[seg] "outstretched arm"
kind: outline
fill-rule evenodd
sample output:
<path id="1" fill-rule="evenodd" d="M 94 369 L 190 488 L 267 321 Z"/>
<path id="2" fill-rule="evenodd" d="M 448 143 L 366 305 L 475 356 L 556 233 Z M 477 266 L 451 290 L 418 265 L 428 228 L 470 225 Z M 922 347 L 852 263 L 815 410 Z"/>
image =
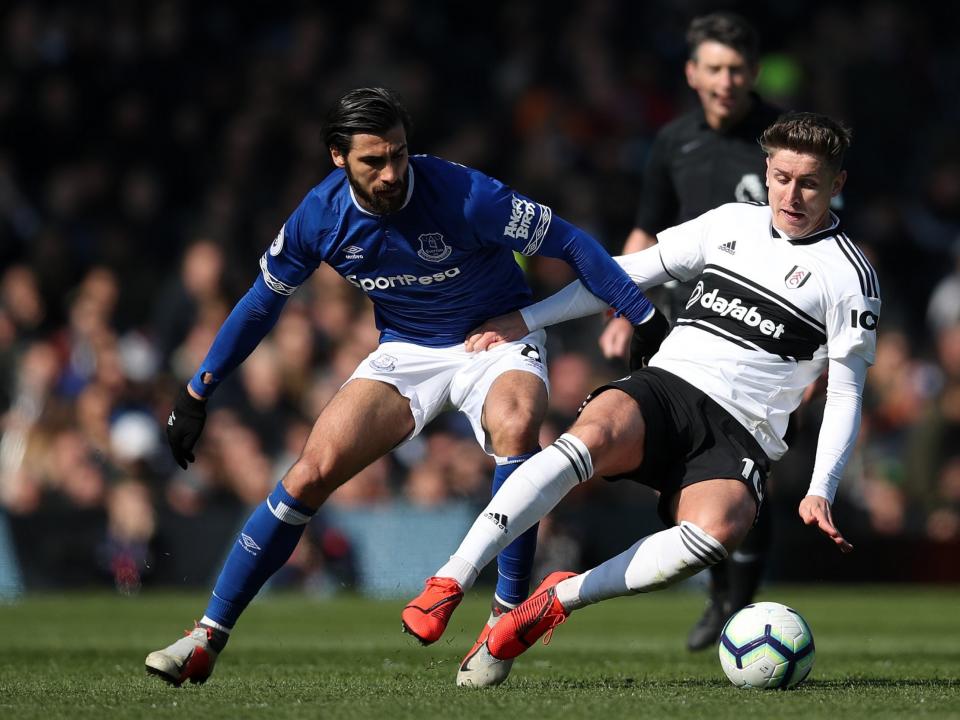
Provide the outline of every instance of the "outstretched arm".
<path id="1" fill-rule="evenodd" d="M 468 336 L 466 346 L 467 351 L 486 350 L 502 342 L 517 340 L 529 332 L 568 320 L 602 312 L 610 306 L 607 302 L 593 294 L 579 279 L 546 299 L 515 312 L 487 321 Z M 621 267 L 635 284 L 643 290 L 663 283 L 671 278 L 663 266 L 657 246 L 643 251 L 613 258 L 614 262 Z M 651 318 L 649 311 L 643 320 Z"/>
<path id="2" fill-rule="evenodd" d="M 845 553 L 852 551 L 853 547 L 843 536 L 834 523 L 831 508 L 844 468 L 855 446 L 860 424 L 863 391 L 867 370 L 867 361 L 859 355 L 850 355 L 842 359 L 830 359 L 827 384 L 827 397 L 817 447 L 813 476 L 806 496 L 800 503 L 799 514 L 806 525 L 815 525 Z"/>
<path id="3" fill-rule="evenodd" d="M 287 296 L 270 290 L 260 275 L 248 292 L 237 304 L 220 329 L 200 368 L 187 386 L 182 388 L 167 421 L 167 439 L 175 460 L 184 470 L 194 459 L 193 449 L 204 427 L 206 416 L 206 399 L 226 376 L 249 355 L 275 323 L 284 305 Z"/>
<path id="4" fill-rule="evenodd" d="M 554 218 L 550 231 L 539 249 L 538 254 L 565 259 L 574 269 L 587 291 L 599 298 L 608 306 L 613 307 L 635 324 L 640 324 L 649 317 L 653 306 L 638 287 L 596 240 L 583 231 L 559 218 Z"/>
<path id="5" fill-rule="evenodd" d="M 207 397 L 214 391 L 218 384 L 248 356 L 275 324 L 288 296 L 269 290 L 261 274 L 251 288 L 236 305 L 221 327 L 206 357 L 188 385 L 196 397 Z"/>

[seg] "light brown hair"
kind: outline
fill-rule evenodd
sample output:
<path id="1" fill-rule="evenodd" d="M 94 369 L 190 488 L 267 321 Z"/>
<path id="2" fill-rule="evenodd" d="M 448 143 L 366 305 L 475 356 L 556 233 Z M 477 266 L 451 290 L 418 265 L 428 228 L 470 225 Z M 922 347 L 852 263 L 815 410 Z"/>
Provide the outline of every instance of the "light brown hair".
<path id="1" fill-rule="evenodd" d="M 762 133 L 759 142 L 764 152 L 769 156 L 779 149 L 787 149 L 796 152 L 815 155 L 825 160 L 834 172 L 839 172 L 842 167 L 844 155 L 852 140 L 852 131 L 842 123 L 822 114 L 807 112 L 790 112 L 782 115 Z"/>

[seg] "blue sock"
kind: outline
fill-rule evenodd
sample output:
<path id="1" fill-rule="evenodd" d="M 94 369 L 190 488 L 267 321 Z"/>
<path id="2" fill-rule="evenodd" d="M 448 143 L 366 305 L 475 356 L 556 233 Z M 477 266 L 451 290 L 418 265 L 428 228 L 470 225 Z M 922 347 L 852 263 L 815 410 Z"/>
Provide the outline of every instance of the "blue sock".
<path id="1" fill-rule="evenodd" d="M 500 552 L 498 556 L 498 576 L 496 588 L 496 598 L 501 602 L 514 606 L 526 599 L 529 589 L 536 547 L 538 525 L 535 524 Z M 540 451 L 540 447 L 532 451 L 521 455 L 504 458 L 498 458 L 492 486 L 492 493 L 494 496 L 510 475 L 524 462 Z"/>
<path id="2" fill-rule="evenodd" d="M 223 567 L 204 615 L 227 628 L 232 628 L 241 614 L 263 585 L 289 558 L 299 541 L 307 524 L 316 511 L 296 500 L 278 483 L 265 502 L 256 508 L 245 524 Z"/>

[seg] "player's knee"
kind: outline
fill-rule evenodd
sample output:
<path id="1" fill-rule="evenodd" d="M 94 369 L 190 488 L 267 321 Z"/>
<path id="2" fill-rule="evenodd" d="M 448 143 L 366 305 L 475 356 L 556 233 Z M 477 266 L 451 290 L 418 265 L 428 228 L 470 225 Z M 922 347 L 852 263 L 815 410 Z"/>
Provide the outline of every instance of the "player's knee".
<path id="1" fill-rule="evenodd" d="M 517 455 L 530 451 L 537 445 L 542 413 L 536 407 L 518 404 L 498 417 L 490 429 L 491 441 L 495 452 L 502 456 Z"/>
<path id="2" fill-rule="evenodd" d="M 332 459 L 316 453 L 308 453 L 304 452 L 287 473 L 283 481 L 284 485 L 294 498 L 305 502 L 312 507 L 318 507 L 341 484 L 335 480 Z"/>
<path id="3" fill-rule="evenodd" d="M 581 418 L 571 427 L 570 432 L 581 440 L 586 445 L 592 457 L 599 458 L 607 455 L 614 446 L 615 438 L 613 428 L 607 423 L 599 419 L 587 419 Z"/>
<path id="4" fill-rule="evenodd" d="M 739 547 L 751 528 L 755 509 L 751 500 L 750 507 L 736 508 L 724 513 L 710 512 L 677 519 L 686 520 L 695 524 L 723 545 L 729 554 Z"/>
<path id="5" fill-rule="evenodd" d="M 587 405 L 570 432 L 582 440 L 589 450 L 593 463 L 595 474 L 606 476 L 628 472 L 639 466 L 643 459 L 644 426 L 636 403 L 621 393 L 609 393 L 604 393 Z M 624 402 L 617 395 L 621 395 L 629 402 Z"/>

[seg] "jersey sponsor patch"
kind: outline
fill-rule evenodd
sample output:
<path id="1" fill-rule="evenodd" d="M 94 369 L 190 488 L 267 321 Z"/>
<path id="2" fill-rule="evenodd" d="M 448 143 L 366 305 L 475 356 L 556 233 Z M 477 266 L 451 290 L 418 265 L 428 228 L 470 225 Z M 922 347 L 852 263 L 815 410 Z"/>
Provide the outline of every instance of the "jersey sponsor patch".
<path id="1" fill-rule="evenodd" d="M 814 319 L 792 304 L 766 289 L 726 269 L 707 265 L 676 322 L 694 326 L 747 348 L 760 350 L 791 359 L 811 359 L 818 348 L 827 342 L 825 325 Z"/>
<path id="2" fill-rule="evenodd" d="M 552 210 L 548 207 L 513 195 L 511 202 L 511 215 L 503 231 L 504 236 L 529 241 L 520 253 L 527 256 L 535 254 L 538 250 L 549 228 L 552 218 Z M 533 224 L 535 217 L 537 221 Z"/>
<path id="3" fill-rule="evenodd" d="M 381 290 L 409 286 L 426 286 L 445 281 L 459 276 L 461 272 L 460 267 L 453 267 L 440 272 L 420 276 L 409 274 L 400 274 L 389 276 L 378 276 L 359 278 L 353 274 L 343 276 L 352 284 L 366 291 Z"/>
<path id="4" fill-rule="evenodd" d="M 875 331 L 878 323 L 878 315 L 872 311 L 866 310 L 861 311 L 856 309 L 851 309 L 851 327 L 856 328 L 861 328 L 870 331 Z"/>
<path id="5" fill-rule="evenodd" d="M 512 238 L 527 239 L 529 238 L 531 223 L 536 213 L 536 207 L 535 203 L 513 195 L 511 202 L 511 214 L 508 222 L 503 231 L 504 236 Z"/>

